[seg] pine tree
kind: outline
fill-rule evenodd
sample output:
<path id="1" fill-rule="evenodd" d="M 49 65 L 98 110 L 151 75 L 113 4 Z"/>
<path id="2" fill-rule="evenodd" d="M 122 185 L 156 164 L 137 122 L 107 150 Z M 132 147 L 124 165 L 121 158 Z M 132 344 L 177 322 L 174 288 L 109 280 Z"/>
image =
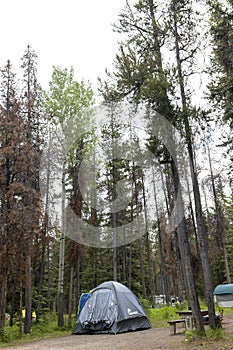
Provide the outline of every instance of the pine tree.
<path id="1" fill-rule="evenodd" d="M 65 155 L 68 159 L 64 159 L 64 153 L 62 159 L 57 159 L 58 155 L 54 155 L 55 159 L 62 163 L 62 185 L 61 212 L 61 227 L 59 263 L 58 292 L 58 327 L 61 328 L 64 326 L 64 308 L 63 304 L 64 290 L 65 246 L 66 222 L 65 211 L 67 200 L 77 217 L 81 217 L 82 203 L 82 198 L 78 181 L 78 170 L 82 160 L 85 149 L 85 134 L 88 134 L 88 124 L 90 120 L 90 113 L 86 113 L 85 109 L 87 110 L 92 104 L 93 93 L 90 87 L 82 81 L 80 83 L 74 80 L 74 70 L 62 69 L 58 67 L 54 67 L 49 87 L 48 93 L 45 93 L 44 106 L 46 111 L 49 116 L 52 125 L 60 125 L 68 139 L 69 135 L 65 133 L 73 131 L 64 127 L 70 124 L 78 133 L 75 137 Z M 67 183 L 71 183 L 70 197 L 67 196 Z M 68 140 L 62 140 L 66 142 Z"/>
<path id="2" fill-rule="evenodd" d="M 10 220 L 13 202 L 17 203 L 17 200 L 14 196 L 13 188 L 15 187 L 17 171 L 17 155 L 19 151 L 22 131 L 18 117 L 18 105 L 16 95 L 16 87 L 15 76 L 12 71 L 11 63 L 8 61 L 5 69 L 1 70 L 2 79 L 1 90 L 0 123 L 0 138 L 1 158 L 0 163 L 1 167 L 0 178 L 1 189 L 0 200 L 0 216 L 1 228 L 0 243 L 1 249 L 0 260 L 1 280 L 0 303 L 0 331 L 2 336 L 4 330 L 5 316 L 7 285 L 8 276 L 13 262 L 12 257 L 17 256 L 16 247 L 14 244 L 15 238 L 15 232 L 12 228 L 12 224 Z"/>
<path id="3" fill-rule="evenodd" d="M 132 9 L 128 2 L 125 10 L 120 16 L 119 22 L 115 29 L 121 33 L 128 34 L 128 38 L 121 44 L 120 53 L 116 56 L 115 65 L 115 70 L 112 74 L 108 73 L 109 79 L 101 86 L 105 100 L 119 99 L 127 97 L 137 103 L 143 102 L 150 106 L 152 110 L 157 112 L 166 117 L 169 122 L 184 129 L 185 123 L 181 127 L 179 114 L 173 109 L 170 97 L 174 92 L 172 86 L 172 82 L 169 81 L 169 73 L 164 67 L 164 59 L 162 54 L 162 50 L 167 34 L 167 23 L 163 23 L 159 22 L 159 7 L 155 1 L 150 0 L 137 2 Z M 186 292 L 194 311 L 197 324 L 199 330 L 204 333 L 198 300 L 193 275 L 190 257 L 191 257 L 189 245 L 184 218 L 177 227 L 177 231 L 184 274 L 186 281 Z M 170 156 L 165 148 L 158 150 L 158 141 L 152 136 L 148 146 L 154 154 L 160 154 L 161 162 L 170 164 L 170 172 L 173 179 L 174 193 L 174 198 L 179 201 L 179 209 L 184 215 L 184 208 L 181 196 L 179 192 L 180 182 L 178 171 L 175 166 L 176 158 Z M 156 121 L 152 117 L 149 121 L 149 130 L 155 128 Z M 170 132 L 169 139 L 174 139 L 174 136 Z"/>
<path id="4" fill-rule="evenodd" d="M 190 126 L 190 110 L 188 98 L 188 90 L 185 84 L 185 75 L 193 71 L 193 61 L 198 47 L 198 43 L 196 40 L 195 24 L 192 19 L 193 11 L 192 2 L 172 0 L 171 3 L 171 31 L 174 38 L 176 58 L 176 65 L 181 101 L 181 115 L 185 136 L 189 157 L 193 188 L 195 203 L 197 227 L 198 231 L 199 243 L 203 274 L 204 279 L 205 295 L 209 313 L 211 327 L 215 329 L 215 313 L 213 295 L 213 289 L 210 265 L 208 254 L 207 241 L 207 236 L 205 231 L 205 227 L 202 210 L 202 206 L 200 192 L 194 158 L 192 139 L 192 130 Z M 199 319 L 199 323 L 201 323 L 201 319 Z"/>
<path id="5" fill-rule="evenodd" d="M 30 243 L 35 238 L 39 231 L 40 203 L 40 197 L 38 192 L 38 188 L 34 187 L 35 181 L 34 173 L 35 167 L 34 159 L 37 159 L 38 153 L 32 146 L 32 138 L 28 138 L 29 130 L 27 120 L 22 116 L 23 107 L 16 93 L 16 85 L 12 71 L 10 61 L 2 72 L 3 79 L 1 93 L 2 91 L 1 102 L 1 153 L 3 156 L 1 160 L 1 166 L 3 171 L 1 173 L 2 190 L 1 199 L 1 218 L 3 231 L 1 237 L 8 238 L 3 240 L 3 250 L 5 257 L 2 267 L 7 274 L 9 286 L 13 283 L 16 284 L 23 284 L 25 289 L 31 290 L 31 258 L 33 255 L 33 247 Z M 28 323 L 26 321 L 25 332 L 30 332 L 31 314 L 31 296 L 29 292 L 27 299 L 30 319 Z M 2 291 L 6 297 L 6 289 L 4 292 L 4 287 L 7 280 L 3 276 Z M 1 305 L 6 306 L 3 299 Z M 0 327 L 3 329 L 3 322 Z"/>
<path id="6" fill-rule="evenodd" d="M 20 106 L 20 111 L 21 117 L 26 126 L 25 133 L 28 149 L 28 159 L 25 168 L 24 179 L 22 179 L 26 188 L 31 194 L 31 196 L 28 195 L 24 200 L 25 206 L 29 212 L 34 208 L 34 215 L 29 216 L 25 224 L 27 225 L 25 230 L 24 241 L 25 267 L 25 279 L 24 283 L 25 295 L 25 306 L 26 312 L 24 326 L 24 334 L 30 333 L 31 326 L 32 304 L 33 263 L 33 259 L 34 241 L 38 236 L 41 233 L 39 220 L 41 215 L 41 203 L 39 187 L 39 174 L 41 142 L 40 137 L 40 117 L 42 120 L 41 97 L 40 88 L 37 79 L 37 75 L 36 62 L 37 56 L 33 50 L 28 46 L 26 51 L 22 59 L 22 63 L 21 68 L 23 72 L 22 91 Z"/>
<path id="7" fill-rule="evenodd" d="M 212 60 L 210 70 L 211 84 L 209 85 L 210 93 L 210 98 L 216 110 L 219 117 L 219 108 L 221 111 L 221 119 L 223 123 L 229 126 L 232 131 L 233 125 L 233 117 L 232 112 L 233 108 L 232 104 L 233 98 L 232 92 L 233 80 L 233 52 L 232 54 L 233 40 L 232 32 L 233 24 L 233 4 L 232 0 L 215 0 L 211 1 L 206 1 L 209 7 L 210 17 L 210 33 L 212 37 Z M 232 132 L 226 137 L 225 136 L 224 144 L 228 145 L 229 150 L 232 151 Z"/>

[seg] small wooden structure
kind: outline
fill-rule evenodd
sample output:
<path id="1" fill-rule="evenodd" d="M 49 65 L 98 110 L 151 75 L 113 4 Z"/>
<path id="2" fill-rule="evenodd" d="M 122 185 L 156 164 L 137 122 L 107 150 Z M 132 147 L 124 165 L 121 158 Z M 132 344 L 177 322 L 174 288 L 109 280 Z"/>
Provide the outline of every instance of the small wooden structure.
<path id="1" fill-rule="evenodd" d="M 181 311 L 177 311 L 176 313 L 182 318 L 179 319 L 167 321 L 170 327 L 170 333 L 173 334 L 177 334 L 177 324 L 182 324 L 182 326 L 186 329 L 184 330 L 196 328 L 195 320 L 193 316 L 192 310 L 185 310 Z M 209 325 L 209 321 L 208 310 L 201 310 L 201 314 L 203 318 L 203 324 L 205 325 Z M 216 323 L 217 327 L 222 328 L 222 318 L 223 318 L 221 314 L 216 314 Z"/>
<path id="2" fill-rule="evenodd" d="M 175 319 L 177 320 L 172 320 L 168 321 L 169 327 L 170 325 L 170 333 L 175 335 L 176 333 L 177 335 L 177 324 L 181 324 L 182 322 L 182 327 L 186 329 L 185 319 Z"/>

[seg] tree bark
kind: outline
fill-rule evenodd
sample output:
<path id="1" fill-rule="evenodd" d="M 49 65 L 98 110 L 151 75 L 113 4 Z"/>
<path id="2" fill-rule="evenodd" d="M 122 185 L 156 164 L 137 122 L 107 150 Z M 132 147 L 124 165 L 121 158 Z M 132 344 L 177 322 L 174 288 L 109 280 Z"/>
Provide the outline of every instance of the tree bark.
<path id="1" fill-rule="evenodd" d="M 74 272 L 74 266 L 72 266 L 70 270 L 70 279 L 69 296 L 68 313 L 68 326 L 71 326 L 72 322 L 72 318 L 73 304 L 73 288 Z"/>
<path id="2" fill-rule="evenodd" d="M 149 272 L 150 292 L 150 296 L 152 307 L 154 307 L 155 286 L 154 271 L 152 255 L 151 248 L 151 242 L 149 236 L 149 232 L 148 219 L 147 210 L 146 195 L 145 190 L 144 177 L 142 172 L 141 176 L 142 184 L 143 195 L 144 213 L 146 229 L 146 247 L 147 251 L 148 267 Z"/>
<path id="3" fill-rule="evenodd" d="M 139 238 L 138 241 L 139 253 L 140 271 L 141 280 L 142 288 L 142 294 L 144 299 L 146 299 L 147 295 L 146 290 L 145 275 L 144 260 L 143 253 L 142 238 Z"/>
<path id="4" fill-rule="evenodd" d="M 31 330 L 32 312 L 32 276 L 31 257 L 31 250 L 30 246 L 29 246 L 26 258 L 26 277 L 25 296 L 25 306 L 26 314 L 25 312 L 24 330 L 24 334 L 29 334 Z"/>
<path id="5" fill-rule="evenodd" d="M 64 327 L 64 318 L 63 301 L 63 297 L 64 277 L 64 264 L 65 244 L 65 167 L 63 164 L 62 179 L 62 209 L 61 207 L 62 213 L 62 226 L 60 240 L 60 245 L 59 262 L 59 266 L 58 287 L 58 304 L 57 308 L 58 314 L 58 328 L 60 329 Z"/>
<path id="6" fill-rule="evenodd" d="M 211 328 L 215 328 L 215 312 L 213 294 L 213 288 L 211 276 L 211 272 L 208 254 L 206 235 L 204 222 L 202 213 L 202 209 L 200 193 L 199 187 L 198 180 L 195 168 L 191 135 L 191 129 L 189 124 L 187 103 L 184 84 L 184 79 L 182 69 L 182 61 L 180 55 L 179 37 L 177 25 L 177 21 L 175 3 L 173 0 L 173 16 L 175 39 L 176 59 L 180 91 L 181 99 L 182 103 L 183 119 L 184 126 L 187 146 L 188 150 L 190 165 L 194 195 L 195 206 L 196 212 L 196 217 L 200 251 L 204 281 L 205 295 L 208 308 L 209 318 L 209 323 Z"/>
<path id="7" fill-rule="evenodd" d="M 21 336 L 23 332 L 23 324 L 22 315 L 23 299 L 23 293 L 22 282 L 20 282 L 20 290 L 19 305 L 19 332 Z"/>
<path id="8" fill-rule="evenodd" d="M 2 270 L 1 268 L 1 279 L 0 298 L 0 337 L 2 337 L 4 333 L 5 317 L 6 302 L 7 284 L 7 268 L 5 267 L 4 266 Z"/>

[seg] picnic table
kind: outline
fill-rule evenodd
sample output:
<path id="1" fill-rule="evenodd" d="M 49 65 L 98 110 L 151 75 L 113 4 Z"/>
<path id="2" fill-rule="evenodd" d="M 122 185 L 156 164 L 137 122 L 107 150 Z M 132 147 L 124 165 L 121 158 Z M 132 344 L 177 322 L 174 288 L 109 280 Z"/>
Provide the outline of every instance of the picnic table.
<path id="1" fill-rule="evenodd" d="M 185 325 L 186 329 L 193 329 L 195 326 L 195 324 L 192 310 L 181 310 L 176 312 L 181 318 L 185 320 Z M 201 315 L 203 316 L 207 316 L 208 314 L 208 310 L 201 310 Z"/>

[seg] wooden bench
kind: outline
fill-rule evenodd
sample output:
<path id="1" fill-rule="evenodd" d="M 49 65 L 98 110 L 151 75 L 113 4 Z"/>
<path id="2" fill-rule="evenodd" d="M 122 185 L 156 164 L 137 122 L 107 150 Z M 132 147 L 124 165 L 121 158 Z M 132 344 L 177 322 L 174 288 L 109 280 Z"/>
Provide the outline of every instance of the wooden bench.
<path id="1" fill-rule="evenodd" d="M 182 323 L 184 328 L 185 328 L 185 319 L 175 319 L 177 320 L 173 320 L 167 321 L 170 327 L 170 330 L 171 334 L 175 334 L 173 335 L 177 334 L 177 329 L 176 325 Z"/>

